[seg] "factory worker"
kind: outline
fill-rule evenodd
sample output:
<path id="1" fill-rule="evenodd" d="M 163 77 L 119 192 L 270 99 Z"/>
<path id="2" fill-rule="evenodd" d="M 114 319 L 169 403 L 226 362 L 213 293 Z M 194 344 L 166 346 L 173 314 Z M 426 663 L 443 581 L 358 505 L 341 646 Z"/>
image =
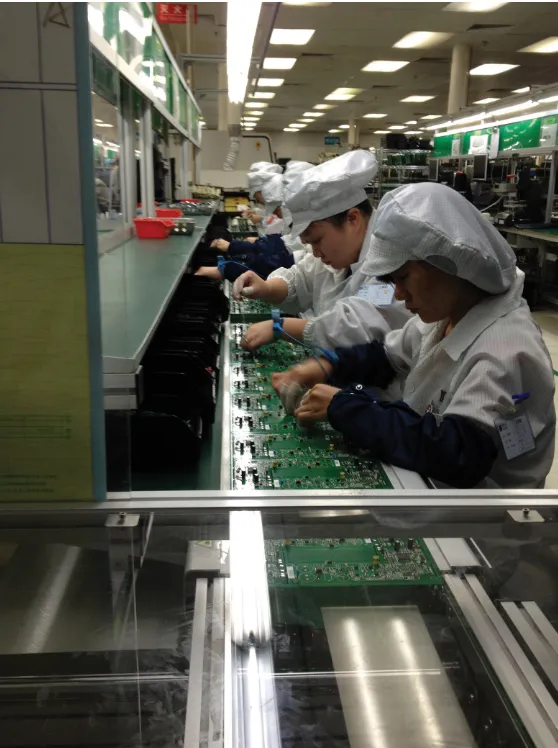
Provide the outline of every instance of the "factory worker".
<path id="1" fill-rule="evenodd" d="M 402 327 L 410 316 L 402 304 L 393 300 L 393 290 L 385 284 L 378 283 L 374 273 L 364 271 L 363 264 L 371 239 L 371 207 L 364 188 L 374 177 L 377 171 L 377 163 L 374 155 L 368 151 L 356 150 L 300 173 L 286 189 L 285 202 L 293 217 L 292 236 L 299 236 L 312 246 L 313 252 L 289 269 L 275 270 L 266 282 L 250 271 L 240 277 L 233 286 L 233 296 L 237 299 L 248 298 L 265 300 L 280 307 L 283 311 L 294 314 L 313 309 L 313 319 L 292 318 L 258 323 L 247 329 L 242 344 L 248 351 L 273 342 L 276 337 L 294 338 L 311 346 L 326 347 L 345 346 L 383 338 L 388 331 Z"/>
<path id="2" fill-rule="evenodd" d="M 264 199 L 261 191 L 264 184 L 275 175 L 282 175 L 282 169 L 280 165 L 269 162 L 257 162 L 251 166 L 247 175 L 249 194 L 250 198 L 256 202 L 261 208 L 254 209 L 250 208 L 245 212 L 245 217 L 250 219 L 253 223 L 257 225 L 260 235 L 264 235 L 269 232 L 266 232 L 264 222 L 265 216 Z M 269 233 L 279 233 L 275 230 Z M 267 223 L 274 223 L 273 219 Z"/>
<path id="3" fill-rule="evenodd" d="M 287 247 L 293 254 L 295 264 L 301 260 L 308 253 L 312 252 L 312 246 L 301 241 L 300 236 L 293 236 L 291 232 L 293 221 L 292 214 L 284 202 L 282 208 L 284 220 L 289 233 L 284 234 L 283 239 Z M 308 162 L 291 160 L 287 164 L 283 176 L 284 194 L 296 178 L 298 174 L 314 167 Z"/>
<path id="4" fill-rule="evenodd" d="M 325 375 L 316 361 L 308 361 L 284 374 L 274 374 L 273 385 L 284 392 L 289 381 L 313 387 L 295 412 L 302 423 L 326 419 L 355 446 L 369 450 L 371 456 L 454 487 L 542 488 L 553 460 L 555 432 L 554 381 L 551 359 L 522 294 L 524 275 L 516 266 L 515 254 L 497 231 L 475 208 L 454 191 L 433 183 L 402 186 L 383 197 L 374 218 L 374 234 L 366 264 L 366 272 L 392 280 L 396 294 L 415 315 L 402 329 L 388 334 L 383 345 L 377 342 L 336 351 L 321 362 L 335 386 L 324 385 Z M 401 383 L 401 401 L 386 401 L 379 389 L 394 381 Z"/>

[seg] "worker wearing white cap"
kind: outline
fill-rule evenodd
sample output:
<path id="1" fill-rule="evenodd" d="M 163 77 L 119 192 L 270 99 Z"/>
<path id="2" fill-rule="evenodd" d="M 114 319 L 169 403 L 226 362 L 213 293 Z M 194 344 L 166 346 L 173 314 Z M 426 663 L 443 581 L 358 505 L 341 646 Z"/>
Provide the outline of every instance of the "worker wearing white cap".
<path id="1" fill-rule="evenodd" d="M 260 206 L 264 206 L 265 202 L 262 195 L 262 187 L 274 176 L 282 174 L 282 166 L 269 162 L 257 162 L 252 164 L 247 174 L 249 196 L 253 200 Z M 264 228 L 265 208 L 255 208 L 247 209 L 245 216 L 261 228 L 258 229 L 260 235 L 266 235 Z M 279 233 L 277 232 L 268 232 L 271 233 Z"/>
<path id="2" fill-rule="evenodd" d="M 293 254 L 295 263 L 297 263 L 308 253 L 312 251 L 311 245 L 304 243 L 298 235 L 293 235 L 291 230 L 293 219 L 292 214 L 284 202 L 282 208 L 286 227 L 290 231 L 283 236 L 284 243 Z M 284 195 L 299 174 L 314 167 L 312 163 L 301 161 L 292 160 L 287 163 L 283 176 Z"/>
<path id="3" fill-rule="evenodd" d="M 370 219 L 372 210 L 364 188 L 376 175 L 377 163 L 373 153 L 359 149 L 298 174 L 286 190 L 285 202 L 293 217 L 292 236 L 300 236 L 304 242 L 311 244 L 313 252 L 289 269 L 282 268 L 274 271 L 265 282 L 254 273 L 246 273 L 235 281 L 232 294 L 237 300 L 246 297 L 266 300 L 291 313 L 302 313 L 312 308 L 315 316 L 310 320 L 293 318 L 262 322 L 251 326 L 245 334 L 242 344 L 248 351 L 270 343 L 277 337 L 294 338 L 311 346 L 330 347 L 382 339 L 388 331 L 402 327 L 410 316 L 402 304 L 393 301 L 393 291 L 385 284 L 379 284 L 374 275 L 362 269 L 371 239 Z"/>
<path id="4" fill-rule="evenodd" d="M 416 471 L 444 484 L 459 487 L 542 488 L 553 460 L 555 432 L 554 383 L 552 364 L 540 332 L 522 296 L 524 275 L 516 266 L 515 254 L 494 227 L 469 203 L 452 190 L 437 184 L 424 183 L 400 187 L 383 198 L 375 215 L 371 248 L 365 264 L 368 273 L 389 278 L 395 285 L 395 294 L 416 315 L 400 330 L 390 333 L 383 344 L 374 343 L 336 351 L 320 362 L 340 389 L 323 384 L 315 385 L 295 413 L 305 423 L 325 418 L 352 443 L 385 462 Z M 274 375 L 274 387 L 291 380 L 307 386 L 326 381 L 324 373 L 316 361 L 309 361 L 287 373 Z M 387 402 L 380 389 L 395 381 L 401 386 L 402 401 Z"/>

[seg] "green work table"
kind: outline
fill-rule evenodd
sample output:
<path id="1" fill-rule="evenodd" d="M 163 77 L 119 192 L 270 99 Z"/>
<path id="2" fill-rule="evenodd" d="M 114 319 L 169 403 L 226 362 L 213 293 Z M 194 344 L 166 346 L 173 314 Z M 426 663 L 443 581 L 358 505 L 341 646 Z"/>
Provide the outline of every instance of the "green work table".
<path id="1" fill-rule="evenodd" d="M 143 355 L 194 252 L 213 216 L 196 216 L 196 228 L 192 236 L 174 236 L 161 240 L 141 240 L 134 237 L 100 258 L 100 276 L 103 349 L 103 366 L 105 374 L 133 374 L 137 369 Z"/>

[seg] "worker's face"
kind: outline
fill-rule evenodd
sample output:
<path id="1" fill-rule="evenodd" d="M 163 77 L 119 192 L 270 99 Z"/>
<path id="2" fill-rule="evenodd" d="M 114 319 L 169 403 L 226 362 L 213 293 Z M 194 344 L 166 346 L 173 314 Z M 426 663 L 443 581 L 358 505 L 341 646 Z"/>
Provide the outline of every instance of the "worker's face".
<path id="1" fill-rule="evenodd" d="M 451 317 L 460 302 L 462 282 L 459 278 L 450 275 L 425 262 L 419 261 L 410 261 L 389 276 L 395 287 L 395 299 L 404 302 L 408 310 L 420 317 L 423 322 L 432 323 Z"/>
<path id="2" fill-rule="evenodd" d="M 338 226 L 326 220 L 315 221 L 302 233 L 300 238 L 303 242 L 312 246 L 313 255 L 318 258 L 325 264 L 337 270 L 350 267 L 358 259 L 366 230 L 367 222 L 357 208 L 349 209 L 347 219 L 342 226 Z"/>
<path id="3" fill-rule="evenodd" d="M 257 191 L 254 196 L 255 201 L 259 204 L 264 206 L 265 202 L 263 198 L 262 193 L 261 191 Z"/>

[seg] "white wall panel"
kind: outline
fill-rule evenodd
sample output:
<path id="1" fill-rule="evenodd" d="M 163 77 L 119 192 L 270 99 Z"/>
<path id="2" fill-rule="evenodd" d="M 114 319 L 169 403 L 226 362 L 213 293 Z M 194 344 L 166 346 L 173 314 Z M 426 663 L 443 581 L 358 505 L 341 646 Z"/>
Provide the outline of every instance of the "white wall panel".
<path id="1" fill-rule="evenodd" d="M 41 53 L 40 60 L 42 81 L 48 83 L 58 83 L 75 84 L 75 64 L 73 22 L 73 3 L 63 3 L 64 12 L 70 28 L 59 24 L 64 23 L 61 16 L 56 19 L 58 23 L 50 22 L 43 26 L 44 18 L 49 10 L 50 3 L 40 3 L 41 22 L 40 29 L 40 47 Z M 55 3 L 56 7 L 50 10 L 51 14 L 59 9 Z"/>
<path id="2" fill-rule="evenodd" d="M 3 52 L 0 56 L 0 81 L 23 82 L 37 82 L 40 78 L 38 24 L 36 3 L 14 2 L 0 3 L 0 48 Z"/>

